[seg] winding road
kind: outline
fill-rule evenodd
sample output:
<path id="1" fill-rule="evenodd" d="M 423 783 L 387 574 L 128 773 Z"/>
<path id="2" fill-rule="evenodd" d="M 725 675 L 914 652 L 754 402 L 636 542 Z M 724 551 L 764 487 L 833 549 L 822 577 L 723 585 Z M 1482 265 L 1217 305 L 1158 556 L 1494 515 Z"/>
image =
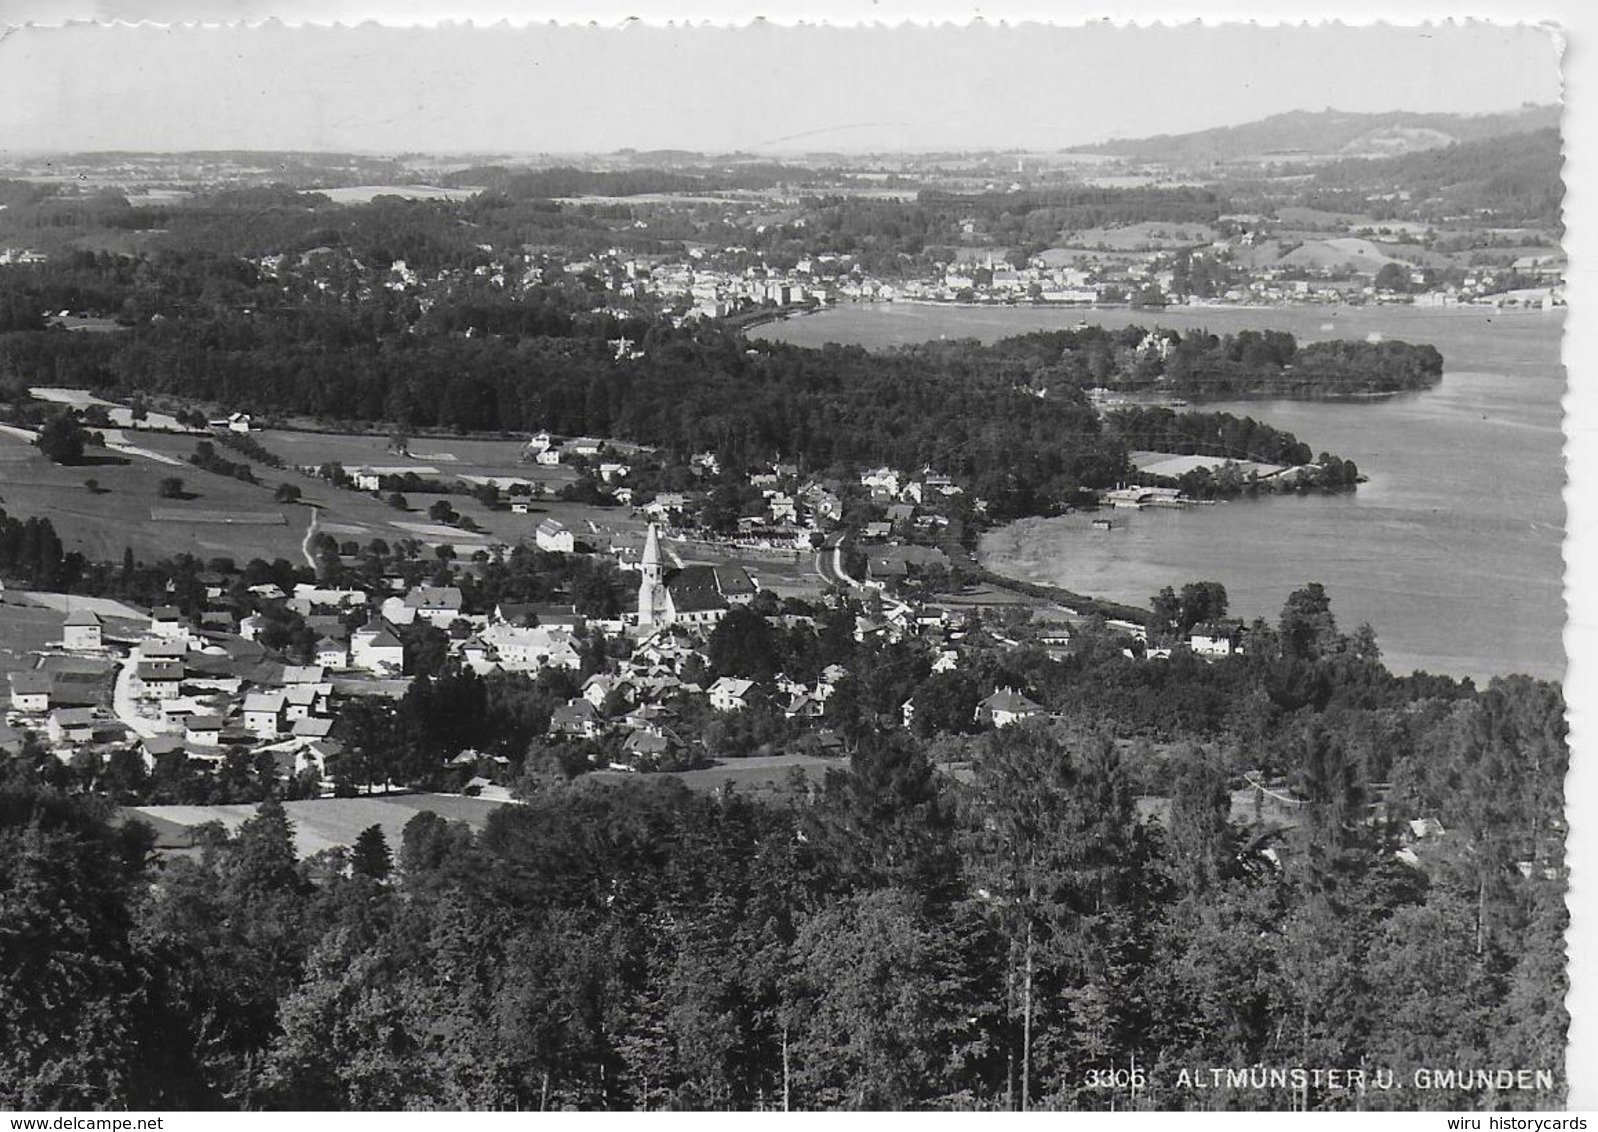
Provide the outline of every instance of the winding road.
<path id="1" fill-rule="evenodd" d="M 860 588 L 860 584 L 845 572 L 842 561 L 842 548 L 843 534 L 838 534 L 830 537 L 829 541 L 816 553 L 815 570 L 824 583 L 847 590 Z"/>

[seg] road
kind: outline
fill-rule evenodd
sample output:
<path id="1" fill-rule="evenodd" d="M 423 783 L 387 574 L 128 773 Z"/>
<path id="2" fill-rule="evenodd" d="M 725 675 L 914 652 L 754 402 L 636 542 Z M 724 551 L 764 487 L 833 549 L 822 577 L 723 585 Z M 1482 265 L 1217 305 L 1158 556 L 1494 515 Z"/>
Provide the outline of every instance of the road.
<path id="1" fill-rule="evenodd" d="M 131 685 L 137 661 L 131 654 L 120 663 L 114 686 L 113 699 L 113 711 L 117 719 L 142 738 L 152 738 L 167 732 L 164 728 L 139 714 L 132 692 Z"/>
<path id="2" fill-rule="evenodd" d="M 848 575 L 844 570 L 842 560 L 842 534 L 832 536 L 816 554 L 815 571 L 824 583 L 847 590 L 860 588 L 860 584 Z"/>

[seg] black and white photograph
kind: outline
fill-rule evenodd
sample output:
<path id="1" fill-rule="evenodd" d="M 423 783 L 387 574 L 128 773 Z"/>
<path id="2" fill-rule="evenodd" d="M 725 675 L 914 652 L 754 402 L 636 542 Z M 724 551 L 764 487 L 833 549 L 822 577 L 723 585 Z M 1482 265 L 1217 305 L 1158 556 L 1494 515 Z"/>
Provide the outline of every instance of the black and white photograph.
<path id="1" fill-rule="evenodd" d="M 1567 254 L 1570 37 L 1553 21 L 1286 22 L 589 20 L 319 23 L 289 4 L 220 24 L 176 1 L 161 24 L 106 2 L 74 21 L 25 12 L 0 33 L 0 1110 L 20 1115 L 215 1112 L 1551 1112 L 1598 1104 L 1573 1053 L 1568 837 L 1592 811 L 1571 804 L 1567 568 L 1583 446 L 1567 415 Z"/>

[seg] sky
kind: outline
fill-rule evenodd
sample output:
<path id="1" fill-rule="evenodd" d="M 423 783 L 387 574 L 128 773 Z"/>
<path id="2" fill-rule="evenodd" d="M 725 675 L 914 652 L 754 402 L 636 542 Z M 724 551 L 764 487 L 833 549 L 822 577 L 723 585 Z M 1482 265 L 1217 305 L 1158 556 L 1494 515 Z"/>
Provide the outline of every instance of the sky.
<path id="1" fill-rule="evenodd" d="M 1236 124 L 1290 109 L 1413 110 L 1480 113 L 1560 100 L 1559 39 L 1546 28 L 1482 23 L 1410 27 L 1203 25 L 1120 27 L 1107 23 L 1060 27 L 1034 23 L 889 27 L 669 26 L 636 22 L 625 25 L 394 27 L 80 25 L 18 28 L 0 44 L 0 150 L 173 149 L 283 149 L 375 152 L 570 153 L 659 148 L 768 152 L 1014 148 L 1045 149 Z"/>

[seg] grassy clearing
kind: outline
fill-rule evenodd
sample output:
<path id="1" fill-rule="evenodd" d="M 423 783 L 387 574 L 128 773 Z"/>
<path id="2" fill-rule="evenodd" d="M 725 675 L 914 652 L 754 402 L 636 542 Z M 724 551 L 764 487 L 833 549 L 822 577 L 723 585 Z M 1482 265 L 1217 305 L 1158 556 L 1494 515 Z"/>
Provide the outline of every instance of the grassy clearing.
<path id="1" fill-rule="evenodd" d="M 785 755 L 723 760 L 713 767 L 669 775 L 652 775 L 647 778 L 675 777 L 695 791 L 707 793 L 721 789 L 729 784 L 739 793 L 757 797 L 767 797 L 787 793 L 789 775 L 794 768 L 803 769 L 810 783 L 819 784 L 829 769 L 847 769 L 848 759 L 789 754 Z M 600 771 L 589 776 L 604 781 L 620 781 L 639 777 L 624 772 Z"/>
<path id="2" fill-rule="evenodd" d="M 296 559 L 309 515 L 303 508 L 283 508 L 271 499 L 278 479 L 270 476 L 266 485 L 251 485 L 189 467 L 181 469 L 131 457 L 127 463 L 66 467 L 52 464 L 18 438 L 0 435 L 5 472 L 0 488 L 0 502 L 13 516 L 48 516 L 67 549 L 78 551 L 94 561 L 120 561 L 125 547 L 132 547 L 136 558 L 147 563 L 184 551 L 201 558 L 229 556 L 243 562 L 253 557 Z M 248 526 L 209 522 L 155 522 L 151 516 L 152 508 L 223 513 L 285 512 L 289 520 L 284 526 Z M 161 480 L 178 475 L 193 498 L 186 500 L 162 500 L 158 492 Z M 184 455 L 193 450 L 193 440 L 170 438 Z M 97 480 L 100 490 L 92 493 L 85 485 L 88 479 Z"/>
<path id="3" fill-rule="evenodd" d="M 287 802 L 284 806 L 293 827 L 296 853 L 303 858 L 335 846 L 350 846 L 364 829 L 376 824 L 382 828 L 392 851 L 398 852 L 405 824 L 417 814 L 428 810 L 452 821 L 463 821 L 474 829 L 482 829 L 492 811 L 507 803 L 441 794 L 392 794 L 343 799 L 318 799 Z M 186 847 L 192 828 L 217 820 L 232 832 L 256 812 L 254 805 L 138 807 L 128 812 L 155 827 L 165 849 Z"/>
<path id="4" fill-rule="evenodd" d="M 0 603 L 0 703 L 9 706 L 9 684 L 3 679 L 8 673 L 33 670 L 38 658 L 32 655 L 50 643 L 60 643 L 65 616 L 57 611 L 20 603 L 14 595 L 7 595 L 6 600 Z"/>

